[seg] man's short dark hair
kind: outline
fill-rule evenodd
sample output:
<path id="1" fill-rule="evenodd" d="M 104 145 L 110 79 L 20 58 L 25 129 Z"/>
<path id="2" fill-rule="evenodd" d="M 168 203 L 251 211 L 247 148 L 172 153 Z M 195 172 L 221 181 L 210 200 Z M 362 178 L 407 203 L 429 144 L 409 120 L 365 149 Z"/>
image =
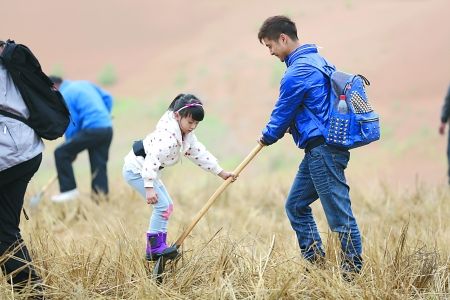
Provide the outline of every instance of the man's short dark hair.
<path id="1" fill-rule="evenodd" d="M 61 84 L 63 80 L 61 77 L 53 75 L 49 76 L 49 79 L 55 84 Z"/>
<path id="2" fill-rule="evenodd" d="M 292 20 L 285 16 L 273 16 L 266 19 L 262 25 L 259 31 L 258 36 L 259 42 L 260 40 L 261 44 L 264 38 L 275 41 L 279 38 L 282 33 L 287 35 L 294 41 L 298 40 L 296 24 Z"/>

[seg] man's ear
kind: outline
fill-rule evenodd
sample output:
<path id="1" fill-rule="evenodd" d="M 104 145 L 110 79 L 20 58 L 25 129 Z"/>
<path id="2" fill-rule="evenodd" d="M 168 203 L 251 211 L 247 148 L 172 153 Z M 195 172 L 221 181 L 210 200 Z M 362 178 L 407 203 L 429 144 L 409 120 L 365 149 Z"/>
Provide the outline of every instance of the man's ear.
<path id="1" fill-rule="evenodd" d="M 282 44 L 287 44 L 288 40 L 288 36 L 286 34 L 282 33 L 281 32 L 279 39 L 279 40 L 281 43 Z"/>

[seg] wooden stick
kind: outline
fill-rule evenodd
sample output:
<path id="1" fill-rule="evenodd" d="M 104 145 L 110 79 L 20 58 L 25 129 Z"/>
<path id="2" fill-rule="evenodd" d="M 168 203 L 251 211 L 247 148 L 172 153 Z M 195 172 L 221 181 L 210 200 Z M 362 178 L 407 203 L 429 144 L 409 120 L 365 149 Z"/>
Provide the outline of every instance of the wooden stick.
<path id="1" fill-rule="evenodd" d="M 190 233 L 199 221 L 206 213 L 215 201 L 220 195 L 228 186 L 232 181 L 231 177 L 221 184 L 221 185 L 214 193 L 203 207 L 197 214 L 194 219 L 191 223 L 184 231 L 174 244 L 175 247 L 179 248 L 185 239 Z M 258 144 L 251 152 L 238 166 L 233 172 L 234 175 L 239 175 L 240 173 L 257 154 L 264 146 L 264 145 L 258 143 Z"/>
<path id="2" fill-rule="evenodd" d="M 30 199 L 30 206 L 31 208 L 35 208 L 39 203 L 43 195 L 50 186 L 55 182 L 58 177 L 56 173 L 41 189 L 41 190 Z"/>
<path id="3" fill-rule="evenodd" d="M 56 173 L 47 183 L 47 184 L 42 187 L 41 192 L 42 193 L 43 193 L 55 182 L 58 177 Z"/>

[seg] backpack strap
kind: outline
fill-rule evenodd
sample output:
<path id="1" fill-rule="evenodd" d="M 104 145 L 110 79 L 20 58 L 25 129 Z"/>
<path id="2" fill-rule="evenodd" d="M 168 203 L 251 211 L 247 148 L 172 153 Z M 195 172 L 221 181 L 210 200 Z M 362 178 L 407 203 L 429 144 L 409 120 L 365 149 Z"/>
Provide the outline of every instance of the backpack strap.
<path id="1" fill-rule="evenodd" d="M 30 127 L 32 127 L 31 126 L 28 121 L 28 120 L 23 117 L 17 115 L 4 110 L 0 109 L 0 114 L 5 116 L 11 118 L 15 119 L 24 123 Z"/>
<path id="2" fill-rule="evenodd" d="M 13 40 L 8 39 L 6 42 L 0 58 L 8 71 L 9 71 L 9 63 L 11 62 L 13 53 L 17 45 Z M 12 118 L 22 122 L 31 127 L 27 119 L 7 111 L 0 109 L 0 114 L 10 118 Z"/>
<path id="3" fill-rule="evenodd" d="M 324 63 L 322 66 L 316 63 L 314 60 L 307 56 L 302 56 L 299 58 L 303 58 L 304 59 L 302 62 L 302 63 L 313 67 L 317 69 L 327 77 L 331 79 L 331 75 L 336 69 L 333 65 L 328 62 L 324 57 L 320 57 L 323 59 Z"/>
<path id="4" fill-rule="evenodd" d="M 313 67 L 317 69 L 323 74 L 331 81 L 331 75 L 335 68 L 331 65 L 328 62 L 325 58 L 323 58 L 325 61 L 325 65 L 322 67 L 315 63 L 310 59 L 307 57 L 303 56 L 301 57 L 306 58 L 304 63 Z M 313 112 L 304 104 L 303 105 L 304 107 L 306 112 L 311 119 L 320 131 L 325 138 L 326 135 L 326 130 L 322 123 L 321 123 Z"/>
<path id="5" fill-rule="evenodd" d="M 304 106 L 305 110 L 308 115 L 314 123 L 318 128 L 324 137 L 326 137 L 326 130 L 324 126 L 322 124 L 310 109 L 305 105 Z"/>
<path id="6" fill-rule="evenodd" d="M 1 55 L 0 56 L 1 59 L 6 68 L 8 68 L 8 64 L 11 62 L 12 56 L 13 53 L 17 45 L 16 44 L 13 40 L 10 40 L 8 39 L 5 44 Z"/>

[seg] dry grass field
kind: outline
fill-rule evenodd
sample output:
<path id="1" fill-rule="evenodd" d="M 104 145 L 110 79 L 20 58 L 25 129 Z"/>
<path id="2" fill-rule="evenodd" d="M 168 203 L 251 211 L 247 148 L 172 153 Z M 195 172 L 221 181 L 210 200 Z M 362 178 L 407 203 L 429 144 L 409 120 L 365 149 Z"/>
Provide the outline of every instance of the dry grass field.
<path id="1" fill-rule="evenodd" d="M 29 221 L 23 221 L 25 236 L 52 299 L 312 299 L 447 299 L 449 295 L 450 274 L 449 247 L 450 228 L 448 199 L 450 194 L 446 186 L 433 189 L 418 186 L 409 192 L 397 193 L 383 185 L 368 194 L 362 190 L 353 191 L 354 207 L 363 234 L 365 266 L 362 273 L 349 283 L 342 279 L 339 269 L 339 250 L 335 236 L 328 232 L 320 205 L 313 205 L 327 250 L 327 259 L 324 268 L 309 267 L 300 257 L 297 244 L 283 211 L 283 201 L 288 186 L 281 184 L 277 190 L 265 183 L 249 180 L 245 171 L 239 179 L 247 184 L 234 183 L 216 203 L 188 237 L 183 247 L 183 257 L 175 265 L 167 264 L 165 282 L 159 286 L 149 277 L 153 266 L 143 260 L 145 242 L 144 231 L 150 211 L 145 202 L 120 183 L 122 193 L 112 196 L 109 202 L 96 205 L 88 198 L 82 198 L 79 202 L 57 206 L 44 199 Z M 196 187 L 186 193 L 179 178 L 168 182 L 176 201 L 175 213 L 170 225 L 169 240 L 174 241 L 213 191 L 217 182 L 207 181 L 204 188 Z M 8 284 L 0 283 L 0 298 L 12 300 Z"/>
<path id="2" fill-rule="evenodd" d="M 47 288 L 49 299 L 450 299 L 450 194 L 446 174 L 446 139 L 437 134 L 441 104 L 450 80 L 450 28 L 448 24 L 449 0 L 330 0 L 316 1 L 288 0 L 270 1 L 248 0 L 187 1 L 101 0 L 58 1 L 54 0 L 31 1 L 19 0 L 4 3 L 0 39 L 12 38 L 31 47 L 48 73 L 57 73 L 71 79 L 85 79 L 100 82 L 106 69 L 118 78 L 115 84 L 105 87 L 114 94 L 114 137 L 110 155 L 109 170 L 111 193 L 109 202 L 93 203 L 89 197 L 89 166 L 86 154 L 80 155 L 74 165 L 78 184 L 83 196 L 79 201 L 62 205 L 51 204 L 49 197 L 58 191 L 57 185 L 51 186 L 35 211 L 25 205 L 31 220 L 21 222 L 23 236 Z M 193 92 L 205 101 L 206 117 L 197 130 L 197 137 L 218 157 L 224 169 L 233 170 L 254 146 L 274 104 L 284 68 L 256 39 L 258 28 L 265 18 L 275 14 L 287 14 L 297 22 L 302 42 L 318 43 L 322 53 L 341 69 L 365 75 L 373 84 L 367 89 L 371 103 L 381 116 L 382 138 L 378 143 L 351 152 L 352 157 L 346 174 L 350 185 L 353 209 L 362 233 L 364 269 L 352 282 L 343 281 L 339 268 L 339 250 L 335 236 L 330 233 L 319 201 L 312 205 L 327 251 L 326 263 L 323 268 L 310 267 L 301 259 L 296 239 L 284 211 L 284 201 L 304 152 L 295 148 L 288 136 L 260 153 L 215 203 L 184 242 L 182 258 L 175 264 L 168 264 L 164 284 L 158 285 L 149 276 L 154 265 L 144 262 L 145 234 L 152 209 L 129 188 L 121 177 L 123 158 L 130 148 L 132 141 L 142 137 L 151 130 L 173 97 L 180 92 Z M 175 208 L 169 226 L 169 241 L 174 242 L 222 181 L 192 165 L 186 158 L 181 164 L 163 171 L 163 179 L 175 203 Z M 30 183 L 26 196 L 26 202 L 55 174 L 53 150 L 62 140 L 46 142 L 42 165 Z M 5 278 L 0 275 L 0 299 L 21 299 L 27 297 L 13 294 Z"/>

